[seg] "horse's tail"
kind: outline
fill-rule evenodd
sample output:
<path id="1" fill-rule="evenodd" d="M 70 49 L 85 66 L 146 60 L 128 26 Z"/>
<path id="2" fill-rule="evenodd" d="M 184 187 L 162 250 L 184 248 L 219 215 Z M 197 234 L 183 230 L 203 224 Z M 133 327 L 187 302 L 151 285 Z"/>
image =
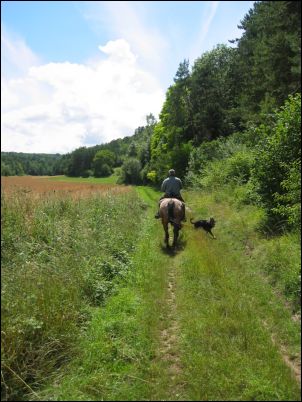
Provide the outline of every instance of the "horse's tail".
<path id="1" fill-rule="evenodd" d="M 179 229 L 183 228 L 182 227 L 182 225 L 174 221 L 174 208 L 175 204 L 173 200 L 170 200 L 168 204 L 168 219 L 169 221 L 173 226 Z"/>
<path id="2" fill-rule="evenodd" d="M 168 216 L 169 222 L 173 224 L 174 214 L 174 201 L 170 200 L 168 204 Z"/>

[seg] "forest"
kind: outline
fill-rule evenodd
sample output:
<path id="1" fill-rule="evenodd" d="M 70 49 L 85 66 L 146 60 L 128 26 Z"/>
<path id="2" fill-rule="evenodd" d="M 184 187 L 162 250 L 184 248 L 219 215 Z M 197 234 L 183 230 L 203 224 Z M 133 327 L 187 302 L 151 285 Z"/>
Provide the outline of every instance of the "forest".
<path id="1" fill-rule="evenodd" d="M 146 117 L 146 125 L 136 129 L 134 135 L 91 147 L 81 147 L 65 155 L 1 153 L 1 175 L 56 175 L 63 174 L 73 177 L 109 177 L 115 171 L 119 178 L 119 183 L 132 184 L 148 184 L 158 186 L 165 177 L 169 168 L 173 167 L 186 186 L 197 188 L 221 186 L 226 183 L 235 183 L 240 186 L 242 202 L 263 204 L 268 213 L 268 222 L 282 222 L 281 227 L 296 228 L 300 223 L 300 181 L 301 153 L 300 149 L 301 73 L 301 26 L 301 2 L 291 1 L 261 1 L 255 3 L 240 23 L 239 27 L 243 32 L 241 38 L 229 39 L 230 45 L 218 45 L 210 51 L 204 53 L 190 65 L 189 60 L 181 61 L 174 77 L 174 84 L 167 89 L 166 96 L 158 121 L 151 113 Z"/>

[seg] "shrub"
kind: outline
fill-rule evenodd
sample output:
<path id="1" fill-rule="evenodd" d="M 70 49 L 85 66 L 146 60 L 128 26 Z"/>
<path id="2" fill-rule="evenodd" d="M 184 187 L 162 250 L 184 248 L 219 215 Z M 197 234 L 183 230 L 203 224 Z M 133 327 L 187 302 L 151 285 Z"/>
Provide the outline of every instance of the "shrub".
<path id="1" fill-rule="evenodd" d="M 300 181 L 301 151 L 301 96 L 298 94 L 290 97 L 275 115 L 275 122 L 273 126 L 262 125 L 259 129 L 259 135 L 263 138 L 256 147 L 255 158 L 255 163 L 252 173 L 253 176 L 258 183 L 257 190 L 267 211 L 269 221 L 273 224 L 277 222 L 284 226 L 291 228 L 296 228 L 299 221 L 297 217 L 298 213 L 298 204 L 300 201 L 299 195 L 301 187 Z"/>
<path id="2" fill-rule="evenodd" d="M 253 155 L 251 150 L 245 143 L 245 139 L 242 133 L 235 133 L 227 138 L 221 138 L 211 141 L 206 141 L 192 151 L 190 155 L 189 166 L 185 181 L 186 185 L 194 187 L 206 187 L 215 188 L 229 182 L 235 182 L 239 184 L 245 183 L 249 180 L 251 173 L 251 169 L 253 165 Z"/>
<path id="3" fill-rule="evenodd" d="M 245 151 L 240 151 L 225 159 L 216 159 L 206 164 L 203 168 L 199 170 L 199 174 L 196 174 L 189 172 L 186 177 L 186 183 L 195 187 L 214 189 L 219 188 L 228 183 L 241 184 L 247 183 L 250 177 L 251 172 L 251 168 L 253 164 L 253 154 L 247 150 Z"/>
<path id="4" fill-rule="evenodd" d="M 296 228 L 301 227 L 301 161 L 297 160 L 289 165 L 289 170 L 287 175 L 281 183 L 281 187 L 284 191 L 284 194 L 275 194 L 274 198 L 278 205 L 272 210 L 277 214 L 285 218 L 290 226 Z"/>
<path id="5" fill-rule="evenodd" d="M 141 164 L 139 160 L 134 158 L 131 158 L 126 160 L 123 164 L 121 168 L 121 171 L 120 182 L 126 184 L 141 184 L 142 180 L 141 175 Z"/>
<path id="6" fill-rule="evenodd" d="M 148 172 L 147 175 L 147 179 L 154 183 L 156 182 L 157 174 L 156 176 L 156 171 L 153 170 L 153 171 Z"/>
<path id="7" fill-rule="evenodd" d="M 115 161 L 115 154 L 112 152 L 108 150 L 101 150 L 96 153 L 96 154 L 93 160 L 94 173 L 95 177 L 103 177 L 110 176 L 113 172 L 113 168 Z"/>
<path id="8" fill-rule="evenodd" d="M 83 178 L 87 178 L 93 176 L 93 171 L 90 169 L 88 169 L 84 171 L 82 175 Z"/>
<path id="9" fill-rule="evenodd" d="M 233 194 L 235 198 L 237 205 L 241 205 L 254 204 L 259 205 L 261 201 L 260 197 L 257 193 L 256 191 L 255 184 L 252 180 L 249 180 L 249 181 L 243 184 L 236 186 L 233 190 Z"/>
<path id="10" fill-rule="evenodd" d="M 239 184 L 243 183 L 247 183 L 250 177 L 251 173 L 251 169 L 253 162 L 253 157 L 251 152 L 244 151 L 240 151 L 223 161 L 225 162 L 226 176 L 228 181 L 235 181 Z"/>

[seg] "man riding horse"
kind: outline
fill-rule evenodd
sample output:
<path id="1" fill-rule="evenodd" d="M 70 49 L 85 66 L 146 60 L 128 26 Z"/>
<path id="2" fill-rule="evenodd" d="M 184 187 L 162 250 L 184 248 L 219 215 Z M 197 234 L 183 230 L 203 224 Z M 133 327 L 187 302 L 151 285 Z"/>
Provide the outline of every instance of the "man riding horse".
<path id="1" fill-rule="evenodd" d="M 169 173 L 169 177 L 167 178 L 162 182 L 161 189 L 164 193 L 164 195 L 160 198 L 159 202 L 159 206 L 160 206 L 161 200 L 165 198 L 175 198 L 181 201 L 182 202 L 183 212 L 183 221 L 186 221 L 185 214 L 185 204 L 183 199 L 180 193 L 180 191 L 182 188 L 182 184 L 181 180 L 177 177 L 175 177 L 175 170 L 170 168 Z M 156 220 L 160 218 L 159 210 L 155 216 Z"/>

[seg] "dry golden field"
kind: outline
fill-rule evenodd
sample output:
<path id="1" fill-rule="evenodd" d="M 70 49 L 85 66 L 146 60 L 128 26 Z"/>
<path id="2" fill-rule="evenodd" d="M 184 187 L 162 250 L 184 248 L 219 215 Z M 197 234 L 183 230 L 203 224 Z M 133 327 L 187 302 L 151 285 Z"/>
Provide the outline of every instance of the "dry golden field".
<path id="1" fill-rule="evenodd" d="M 10 176 L 8 177 L 1 177 L 1 190 L 5 192 L 6 195 L 11 194 L 21 190 L 25 193 L 32 193 L 32 195 L 55 195 L 59 196 L 70 195 L 75 198 L 82 197 L 88 197 L 94 194 L 104 195 L 108 193 L 113 194 L 118 194 L 130 192 L 130 187 L 116 185 L 114 184 L 103 184 L 81 183 L 77 183 L 54 181 L 50 181 L 46 176 Z"/>

